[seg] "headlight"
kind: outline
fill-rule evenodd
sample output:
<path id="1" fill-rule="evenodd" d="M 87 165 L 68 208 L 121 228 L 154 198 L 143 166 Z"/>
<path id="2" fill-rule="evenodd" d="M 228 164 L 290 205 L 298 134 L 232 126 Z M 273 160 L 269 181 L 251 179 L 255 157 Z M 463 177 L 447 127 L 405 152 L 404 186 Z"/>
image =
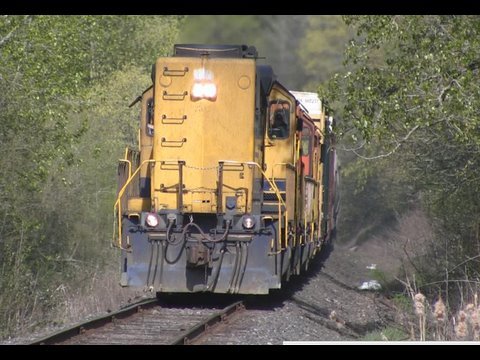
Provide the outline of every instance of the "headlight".
<path id="1" fill-rule="evenodd" d="M 195 83 L 193 86 L 192 91 L 191 90 L 192 97 L 197 98 L 202 98 L 203 96 L 203 92 L 204 92 L 203 88 L 203 84 L 199 83 Z"/>
<path id="2" fill-rule="evenodd" d="M 146 224 L 151 227 L 155 227 L 158 225 L 159 221 L 158 216 L 154 213 L 149 213 L 146 217 Z"/>
<path id="3" fill-rule="evenodd" d="M 211 99 L 215 98 L 217 93 L 217 90 L 215 84 L 211 83 L 206 83 L 205 85 L 204 83 L 203 89 L 204 97 Z"/>
<path id="4" fill-rule="evenodd" d="M 244 215 L 246 216 L 243 216 L 242 224 L 245 229 L 251 229 L 254 227 L 255 223 L 255 218 L 249 215 Z"/>
<path id="5" fill-rule="evenodd" d="M 196 100 L 203 99 L 203 98 L 211 100 L 215 100 L 217 95 L 217 88 L 215 84 L 210 82 L 204 83 L 206 82 L 202 83 L 197 82 L 193 85 L 191 93 L 192 99 L 192 100 Z"/>

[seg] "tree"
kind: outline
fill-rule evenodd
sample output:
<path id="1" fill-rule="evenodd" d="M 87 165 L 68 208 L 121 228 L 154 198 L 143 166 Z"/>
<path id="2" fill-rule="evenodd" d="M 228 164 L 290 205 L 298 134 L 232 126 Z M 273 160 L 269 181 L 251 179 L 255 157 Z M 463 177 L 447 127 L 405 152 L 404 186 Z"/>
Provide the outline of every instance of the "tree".
<path id="1" fill-rule="evenodd" d="M 298 39 L 302 39 L 307 22 L 306 16 L 296 15 L 221 15 L 211 16 L 201 15 L 203 16 L 189 16 L 180 37 L 180 42 L 189 43 L 250 45 L 256 47 L 260 57 L 260 63 L 265 58 L 264 62 L 272 66 L 275 73 L 284 85 L 292 89 L 300 89 L 304 78 L 302 65 L 296 56 L 299 44 Z"/>
<path id="2" fill-rule="evenodd" d="M 480 119 L 479 115 L 480 101 L 478 48 L 480 44 L 480 16 L 347 16 L 344 21 L 358 29 L 357 37 L 350 42 L 346 55 L 347 73 L 335 75 L 324 94 L 335 95 L 335 99 L 341 106 L 343 140 L 351 139 L 354 143 L 352 151 L 365 159 L 395 159 L 389 164 L 403 169 L 405 178 L 415 187 L 422 201 L 437 225 L 437 241 L 432 250 L 444 254 L 448 261 L 437 261 L 423 262 L 424 268 L 430 267 L 430 276 L 440 279 L 454 267 L 457 271 L 449 275 L 470 277 L 479 273 L 479 268 L 473 256 L 479 248 L 478 230 L 480 210 L 480 156 Z M 454 266 L 463 263 L 461 267 Z"/>
<path id="3" fill-rule="evenodd" d="M 319 84 L 323 83 L 329 79 L 335 73 L 342 70 L 344 52 L 348 44 L 348 40 L 353 34 L 352 30 L 343 22 L 341 16 L 335 15 L 310 15 L 306 20 L 307 25 L 304 37 L 300 39 L 300 45 L 297 50 L 298 56 L 304 69 L 305 75 L 303 79 L 303 86 L 305 90 L 313 91 L 317 90 Z"/>
<path id="4" fill-rule="evenodd" d="M 78 264 L 82 262 L 102 263 L 101 253 L 86 236 L 98 239 L 111 231 L 111 223 L 106 221 L 87 223 L 93 215 L 112 207 L 112 195 L 116 186 L 114 171 L 119 143 L 116 139 L 125 139 L 120 129 L 129 127 L 114 121 L 126 120 L 131 114 L 127 107 L 134 93 L 138 94 L 140 87 L 146 86 L 152 64 L 157 56 L 169 54 L 183 17 L 171 16 L 19 16 L 2 15 L 0 21 L 0 152 L 0 257 L 0 336 L 4 336 L 45 317 L 57 305 L 55 289 L 78 276 Z M 112 126 L 106 134 L 92 133 L 106 118 Z M 107 162 L 110 173 L 97 168 Z M 96 157 L 93 145 L 103 146 Z M 110 76 L 114 76 L 117 87 L 112 86 Z M 96 95 L 91 95 L 91 88 L 96 89 Z M 108 89 L 111 93 L 101 95 Z M 90 201 L 93 196 L 97 202 Z"/>

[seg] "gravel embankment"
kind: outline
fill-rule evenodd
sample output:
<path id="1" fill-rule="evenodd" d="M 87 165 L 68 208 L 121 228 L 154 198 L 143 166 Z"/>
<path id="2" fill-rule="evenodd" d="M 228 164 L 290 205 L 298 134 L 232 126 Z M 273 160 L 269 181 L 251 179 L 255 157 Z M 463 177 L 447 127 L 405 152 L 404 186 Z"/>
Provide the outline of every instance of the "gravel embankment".
<path id="1" fill-rule="evenodd" d="M 396 312 L 392 305 L 378 293 L 358 289 L 362 282 L 369 280 L 369 271 L 367 267 L 375 254 L 372 250 L 372 244 L 354 251 L 337 245 L 335 249 L 324 263 L 317 261 L 311 266 L 309 275 L 290 278 L 295 282 L 286 286 L 284 293 L 266 299 L 250 305 L 249 310 L 227 326 L 220 327 L 211 334 L 204 337 L 199 343 L 204 344 L 281 344 L 285 341 L 343 341 L 360 340 L 368 333 L 393 324 Z"/>

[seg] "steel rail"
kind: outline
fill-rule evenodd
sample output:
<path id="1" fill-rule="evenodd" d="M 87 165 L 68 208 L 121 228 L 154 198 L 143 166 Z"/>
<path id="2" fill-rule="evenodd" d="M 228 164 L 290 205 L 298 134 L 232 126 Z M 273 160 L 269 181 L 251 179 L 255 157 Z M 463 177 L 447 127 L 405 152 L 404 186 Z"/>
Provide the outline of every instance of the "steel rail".
<path id="1" fill-rule="evenodd" d="M 88 330 L 99 328 L 109 323 L 115 322 L 116 320 L 125 318 L 130 316 L 133 314 L 143 311 L 143 309 L 158 305 L 158 298 L 153 298 L 144 300 L 115 312 L 107 315 L 97 317 L 91 320 L 77 324 L 67 329 L 58 331 L 52 335 L 50 335 L 30 343 L 27 345 L 49 345 L 59 343 L 78 335 L 82 334 Z"/>
<path id="2" fill-rule="evenodd" d="M 226 322 L 233 315 L 245 309 L 244 301 L 238 301 L 219 312 L 210 316 L 210 317 L 188 330 L 183 334 L 170 343 L 170 345 L 186 345 L 190 344 L 204 334 L 221 323 Z"/>
<path id="3" fill-rule="evenodd" d="M 77 324 L 68 328 L 29 343 L 27 345 L 49 345 L 58 344 L 85 333 L 90 330 L 98 329 L 110 323 L 114 323 L 118 320 L 127 318 L 148 308 L 158 306 L 159 303 L 156 297 L 151 299 L 147 299 L 107 315 L 97 317 L 93 319 Z M 225 322 L 235 314 L 245 309 L 245 305 L 243 301 L 238 301 L 211 315 L 184 332 L 174 340 L 168 343 L 171 345 L 186 345 L 190 344 L 206 333 L 220 324 Z"/>

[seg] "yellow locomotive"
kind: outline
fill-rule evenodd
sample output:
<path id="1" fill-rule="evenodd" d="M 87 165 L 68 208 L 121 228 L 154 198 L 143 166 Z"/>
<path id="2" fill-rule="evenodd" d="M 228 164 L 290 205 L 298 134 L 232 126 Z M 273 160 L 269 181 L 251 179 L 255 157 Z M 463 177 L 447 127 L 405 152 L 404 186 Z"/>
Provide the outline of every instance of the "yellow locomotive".
<path id="1" fill-rule="evenodd" d="M 309 261 L 330 238 L 335 225 L 334 201 L 336 178 L 336 161 L 331 121 L 316 94 L 289 91 L 278 82 L 270 66 L 259 64 L 255 47 L 220 45 L 174 45 L 174 56 L 158 58 L 152 70 L 153 84 L 134 103 L 141 103 L 139 149 L 128 149 L 119 164 L 118 179 L 118 197 L 115 205 L 114 244 L 121 249 L 121 286 L 143 287 L 157 292 L 198 292 L 268 294 L 270 289 L 278 289 L 290 276 L 308 268 Z"/>

